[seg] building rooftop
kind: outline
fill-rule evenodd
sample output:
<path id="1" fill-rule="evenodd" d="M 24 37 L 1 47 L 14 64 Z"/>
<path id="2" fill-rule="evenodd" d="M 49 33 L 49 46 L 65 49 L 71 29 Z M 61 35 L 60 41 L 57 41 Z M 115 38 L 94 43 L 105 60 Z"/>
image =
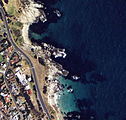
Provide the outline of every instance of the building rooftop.
<path id="1" fill-rule="evenodd" d="M 27 82 L 25 74 L 21 73 L 21 71 L 18 71 L 16 74 L 16 75 L 21 83 L 23 84 L 21 85 L 27 85 Z"/>

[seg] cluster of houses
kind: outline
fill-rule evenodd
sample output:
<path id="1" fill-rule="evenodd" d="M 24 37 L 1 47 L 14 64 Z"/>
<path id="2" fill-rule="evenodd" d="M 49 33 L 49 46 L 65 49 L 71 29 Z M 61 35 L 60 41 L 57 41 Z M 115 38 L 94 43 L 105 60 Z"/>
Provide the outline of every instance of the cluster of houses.
<path id="1" fill-rule="evenodd" d="M 25 91 L 26 89 L 27 94 L 31 95 L 30 94 L 32 93 L 30 87 L 29 82 L 32 80 L 31 77 L 27 77 L 26 79 L 26 75 L 23 70 L 22 67 L 17 67 L 13 69 L 9 69 L 7 74 L 7 78 L 8 84 L 11 90 L 11 91 L 15 97 L 16 103 L 19 109 L 24 112 L 23 115 L 25 115 L 27 113 L 26 108 L 27 105 L 25 104 L 27 104 L 25 98 L 26 97 L 20 96 L 21 90 L 20 92 L 20 87 L 18 85 L 19 82 L 24 88 Z M 16 66 L 18 62 L 19 64 L 19 58 L 18 56 L 20 55 L 14 54 L 13 58 L 11 59 L 11 64 L 13 67 L 16 63 Z M 15 114 L 14 119 L 11 120 L 19 120 L 19 114 L 17 114 L 19 113 Z M 29 118 L 30 118 L 30 114 L 26 117 Z M 18 59 L 18 61 L 14 59 L 17 57 Z M 18 78 L 18 83 L 17 81 Z M 13 61 L 14 61 L 15 61 L 14 63 Z M 12 61 L 13 63 L 12 65 Z"/>
<path id="2" fill-rule="evenodd" d="M 6 49 L 4 48 L 1 50 L 0 48 L 0 72 L 4 74 L 5 72 L 6 67 L 8 62 L 9 62 L 9 57 L 12 51 L 13 47 L 11 46 L 7 46 Z M 7 44 L 7 40 L 5 43 Z M 1 41 L 0 43 L 1 45 Z"/>
<path id="3" fill-rule="evenodd" d="M 3 111 L 7 116 L 8 114 L 11 119 L 12 120 L 18 120 L 19 118 L 18 114 L 19 116 L 19 113 L 16 109 L 16 108 L 12 102 L 12 99 L 10 93 L 5 84 L 4 81 L 0 84 L 0 110 Z M 0 115 L 0 119 L 3 119 L 3 115 L 1 113 Z M 17 119 L 14 118 L 16 118 L 17 116 Z"/>
<path id="4" fill-rule="evenodd" d="M 10 120 L 19 120 L 19 111 L 16 110 L 15 106 L 14 104 L 12 108 L 10 105 L 11 105 L 13 100 L 11 95 L 10 92 L 11 90 L 11 93 L 15 96 L 16 104 L 17 104 L 19 109 L 22 111 L 26 111 L 26 104 L 27 104 L 24 97 L 20 96 L 20 92 L 21 92 L 16 80 L 17 78 L 21 84 L 22 84 L 29 95 L 32 94 L 29 83 L 32 79 L 28 75 L 26 78 L 26 75 L 22 69 L 22 67 L 13 67 L 18 64 L 18 65 L 22 66 L 19 63 L 21 59 L 21 57 L 16 53 L 15 52 L 10 60 L 10 65 L 11 65 L 8 70 L 6 78 L 7 82 L 8 85 L 10 90 L 6 89 L 5 90 L 6 86 L 4 80 L 3 81 L 4 84 L 2 85 L 0 82 L 0 98 L 1 96 L 0 103 L 0 109 L 1 109 L 8 115 L 10 116 L 8 117 L 12 119 Z M 4 62 L 5 61 L 0 62 L 1 68 L 3 69 L 0 69 L 0 73 L 3 74 L 5 73 L 6 67 L 9 57 L 8 52 L 12 51 L 12 47 L 11 46 L 9 47 L 4 51 L 0 52 L 0 55 L 3 56 L 6 61 Z M 0 113 L 0 118 L 4 117 L 1 114 Z M 30 118 L 30 114 L 26 117 L 29 118 Z"/>

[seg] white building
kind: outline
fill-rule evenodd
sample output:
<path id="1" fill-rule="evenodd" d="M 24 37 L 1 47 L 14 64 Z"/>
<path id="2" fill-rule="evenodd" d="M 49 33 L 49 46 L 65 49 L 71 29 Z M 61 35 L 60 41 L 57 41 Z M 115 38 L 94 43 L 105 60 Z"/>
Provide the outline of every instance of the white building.
<path id="1" fill-rule="evenodd" d="M 16 70 L 16 74 L 14 74 L 18 77 L 19 81 L 23 84 L 21 85 L 27 85 L 26 75 L 21 72 L 20 68 L 17 68 Z"/>

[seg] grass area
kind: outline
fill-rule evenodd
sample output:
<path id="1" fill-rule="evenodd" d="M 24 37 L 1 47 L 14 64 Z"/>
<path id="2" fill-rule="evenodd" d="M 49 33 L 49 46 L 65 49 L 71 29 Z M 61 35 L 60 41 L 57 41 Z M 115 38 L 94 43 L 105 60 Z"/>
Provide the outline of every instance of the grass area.
<path id="1" fill-rule="evenodd" d="M 14 15 L 14 10 L 15 12 L 14 8 L 16 7 L 11 6 L 7 9 L 9 10 L 7 11 L 9 15 Z"/>
<path id="2" fill-rule="evenodd" d="M 17 10 L 16 10 L 15 6 L 9 6 L 8 9 L 7 13 L 11 16 L 17 16 L 18 14 Z"/>
<path id="3" fill-rule="evenodd" d="M 23 40 L 22 36 L 21 36 L 17 38 L 16 43 L 20 46 L 24 45 L 23 44 Z"/>
<path id="4" fill-rule="evenodd" d="M 9 26 L 12 31 L 12 35 L 14 39 L 17 44 L 17 45 L 22 46 L 24 41 L 23 42 L 23 38 L 21 34 L 22 34 L 22 30 L 21 32 L 23 26 L 21 22 L 17 22 L 9 24 Z"/>
<path id="5" fill-rule="evenodd" d="M 29 82 L 30 88 L 32 93 L 31 96 L 34 106 L 38 111 L 38 105 L 36 101 L 35 91 L 33 90 L 34 82 Z"/>
<path id="6" fill-rule="evenodd" d="M 0 74 L 0 79 L 4 78 L 3 77 L 3 74 L 1 72 Z"/>
<path id="7" fill-rule="evenodd" d="M 25 59 L 24 58 L 25 64 L 25 65 L 29 65 L 29 62 Z"/>
<path id="8" fill-rule="evenodd" d="M 23 26 L 23 24 L 22 23 L 18 21 L 19 22 L 14 23 L 15 26 L 22 28 Z"/>
<path id="9" fill-rule="evenodd" d="M 2 62 L 4 60 L 2 56 L 0 54 L 0 62 Z"/>
<path id="10" fill-rule="evenodd" d="M 1 36 L 0 38 L 0 42 L 2 40 Z"/>
<path id="11" fill-rule="evenodd" d="M 7 12 L 10 16 L 14 16 L 17 17 L 19 15 L 18 10 L 21 4 L 20 5 L 20 0 L 8 0 L 8 4 L 5 4 L 4 2 L 4 6 Z M 5 0 L 3 0 L 3 1 L 4 1 Z"/>

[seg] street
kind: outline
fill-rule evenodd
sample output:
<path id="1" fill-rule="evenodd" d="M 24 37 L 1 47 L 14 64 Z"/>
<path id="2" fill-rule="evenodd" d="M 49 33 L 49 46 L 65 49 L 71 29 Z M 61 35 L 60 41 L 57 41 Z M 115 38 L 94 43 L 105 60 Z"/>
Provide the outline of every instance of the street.
<path id="1" fill-rule="evenodd" d="M 41 95 L 38 85 L 36 76 L 35 71 L 33 64 L 27 55 L 16 45 L 11 36 L 9 29 L 8 24 L 6 20 L 6 16 L 5 16 L 3 8 L 0 6 L 0 10 L 3 17 L 3 18 L 5 25 L 5 26 L 7 30 L 8 38 L 15 50 L 15 51 L 19 51 L 28 61 L 32 69 L 32 73 L 33 79 L 35 83 L 35 85 L 37 92 L 40 102 L 40 104 L 41 104 L 43 109 L 46 113 L 49 119 L 50 120 L 51 120 L 51 118 L 49 114 L 45 104 Z"/>

